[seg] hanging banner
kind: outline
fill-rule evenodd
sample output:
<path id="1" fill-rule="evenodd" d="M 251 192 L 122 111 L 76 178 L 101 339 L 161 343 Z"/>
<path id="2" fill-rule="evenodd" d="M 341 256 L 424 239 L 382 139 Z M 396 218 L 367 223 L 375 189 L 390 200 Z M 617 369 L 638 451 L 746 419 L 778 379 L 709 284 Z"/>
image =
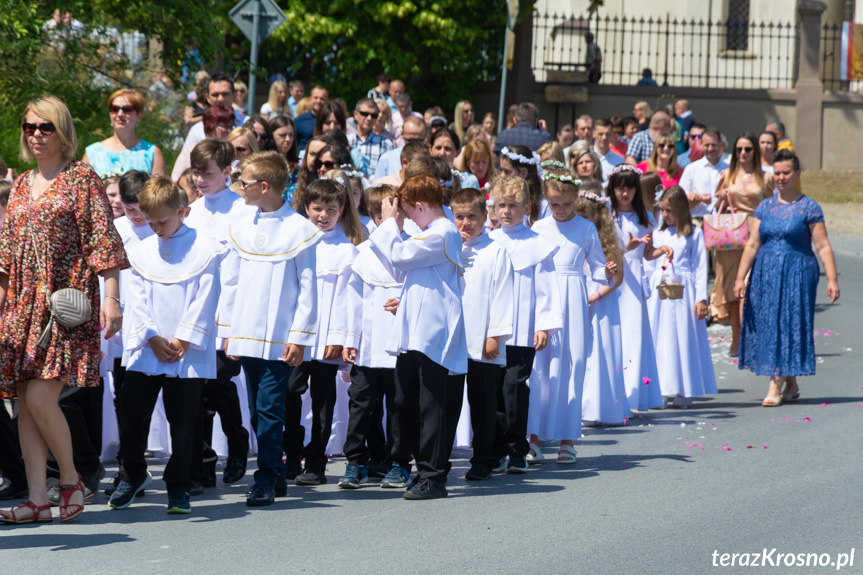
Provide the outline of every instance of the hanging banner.
<path id="1" fill-rule="evenodd" d="M 846 22 L 842 26 L 841 52 L 840 67 L 840 80 L 847 81 L 863 80 L 863 24 Z"/>

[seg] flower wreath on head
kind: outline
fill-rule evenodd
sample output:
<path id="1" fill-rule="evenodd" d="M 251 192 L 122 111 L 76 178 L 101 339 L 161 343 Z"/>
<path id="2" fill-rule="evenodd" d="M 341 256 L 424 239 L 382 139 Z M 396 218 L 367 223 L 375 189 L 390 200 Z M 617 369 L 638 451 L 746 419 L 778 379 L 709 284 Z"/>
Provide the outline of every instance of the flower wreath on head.
<path id="1" fill-rule="evenodd" d="M 541 162 L 540 166 L 545 169 L 550 168 L 557 168 L 566 169 L 567 167 L 565 163 L 555 160 L 546 160 Z"/>
<path id="2" fill-rule="evenodd" d="M 354 166 L 350 164 L 344 164 L 340 165 L 338 169 L 345 173 L 348 178 L 363 180 L 364 175 L 361 171 L 356 170 Z"/>
<path id="3" fill-rule="evenodd" d="M 580 186 L 583 182 L 579 179 L 572 176 L 568 174 L 560 175 L 556 175 L 549 173 L 544 173 L 541 177 L 542 181 L 556 180 L 565 183 L 572 184 L 576 186 Z"/>
<path id="4" fill-rule="evenodd" d="M 604 205 L 610 209 L 610 205 L 611 203 L 610 198 L 602 196 L 593 192 L 587 191 L 579 191 L 578 196 L 589 200 L 593 202 L 599 203 Z"/>
<path id="5" fill-rule="evenodd" d="M 633 172 L 639 177 L 643 176 L 642 170 L 637 167 L 630 164 L 623 163 L 615 167 L 612 171 L 612 175 L 620 174 L 626 172 Z"/>
<path id="6" fill-rule="evenodd" d="M 539 156 L 536 152 L 532 152 L 532 158 L 528 158 L 511 150 L 507 147 L 505 147 L 501 150 L 501 154 L 507 156 L 510 160 L 514 160 L 522 164 L 540 166 L 540 160 Z"/>

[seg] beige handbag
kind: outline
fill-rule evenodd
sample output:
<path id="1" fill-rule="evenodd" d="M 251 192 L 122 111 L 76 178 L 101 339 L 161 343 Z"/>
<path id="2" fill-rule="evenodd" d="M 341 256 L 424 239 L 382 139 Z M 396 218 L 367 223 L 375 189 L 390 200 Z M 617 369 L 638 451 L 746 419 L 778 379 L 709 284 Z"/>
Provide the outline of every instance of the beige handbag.
<path id="1" fill-rule="evenodd" d="M 86 322 L 92 316 L 92 309 L 87 294 L 81 290 L 70 288 L 65 288 L 52 293 L 48 281 L 46 270 L 38 250 L 30 213 L 32 199 L 28 194 L 28 227 L 36 256 L 37 266 L 43 278 L 43 284 L 49 306 L 50 316 L 48 323 L 42 332 L 36 344 L 38 348 L 44 349 L 48 347 L 53 323 L 55 320 L 64 327 L 76 327 Z M 30 189 L 32 189 L 32 171 L 30 177 Z"/>

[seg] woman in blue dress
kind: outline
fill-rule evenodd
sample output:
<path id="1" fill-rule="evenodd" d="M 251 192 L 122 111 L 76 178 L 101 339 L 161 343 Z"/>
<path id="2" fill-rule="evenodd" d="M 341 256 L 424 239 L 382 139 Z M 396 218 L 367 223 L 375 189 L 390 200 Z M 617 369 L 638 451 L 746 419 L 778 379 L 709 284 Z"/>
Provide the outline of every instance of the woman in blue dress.
<path id="1" fill-rule="evenodd" d="M 167 175 L 167 168 L 161 151 L 156 145 L 141 139 L 136 134 L 136 129 L 141 120 L 144 110 L 144 98 L 140 93 L 127 89 L 122 89 L 113 93 L 108 100 L 109 115 L 113 132 L 112 136 L 102 141 L 87 146 L 82 160 L 90 165 L 100 177 L 120 176 L 132 169 L 154 174 Z"/>
<path id="2" fill-rule="evenodd" d="M 800 397 L 797 376 L 815 374 L 815 361 L 813 329 L 816 294 L 819 277 L 819 268 L 812 246 L 813 242 L 824 267 L 828 281 L 827 292 L 829 302 L 834 303 L 840 295 L 834 254 L 828 238 L 822 210 L 815 201 L 801 193 L 797 188 L 800 171 L 799 159 L 792 151 L 780 150 L 773 155 L 774 177 L 779 193 L 761 203 L 755 210 L 749 240 L 743 253 L 734 288 L 735 295 L 741 299 L 745 295 L 741 334 L 739 368 L 770 377 L 770 386 L 762 406 L 775 407 Z M 746 277 L 751 268 L 751 273 L 747 287 Z"/>

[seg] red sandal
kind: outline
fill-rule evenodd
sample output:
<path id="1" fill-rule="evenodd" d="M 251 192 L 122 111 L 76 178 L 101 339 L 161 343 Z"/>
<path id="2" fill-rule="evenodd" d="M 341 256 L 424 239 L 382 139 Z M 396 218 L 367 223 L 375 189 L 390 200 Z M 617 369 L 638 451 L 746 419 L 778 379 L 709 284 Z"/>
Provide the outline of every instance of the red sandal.
<path id="1" fill-rule="evenodd" d="M 75 485 L 60 485 L 60 493 L 62 500 L 60 516 L 61 521 L 68 521 L 78 516 L 84 511 L 84 504 L 70 504 L 69 501 L 72 496 L 76 491 L 80 491 L 83 497 L 84 492 L 84 488 L 80 473 L 79 475 L 79 482 Z M 69 508 L 74 508 L 76 511 L 64 515 L 63 510 Z"/>
<path id="2" fill-rule="evenodd" d="M 51 506 L 48 504 L 42 506 L 38 506 L 30 500 L 28 500 L 20 504 L 11 508 L 9 512 L 13 516 L 10 518 L 1 517 L 2 521 L 7 524 L 18 524 L 43 523 L 53 522 L 53 517 L 50 513 Z M 16 513 L 24 507 L 32 511 L 32 517 L 17 518 Z M 41 514 L 45 511 L 49 511 L 49 515 L 48 519 L 40 519 Z"/>

